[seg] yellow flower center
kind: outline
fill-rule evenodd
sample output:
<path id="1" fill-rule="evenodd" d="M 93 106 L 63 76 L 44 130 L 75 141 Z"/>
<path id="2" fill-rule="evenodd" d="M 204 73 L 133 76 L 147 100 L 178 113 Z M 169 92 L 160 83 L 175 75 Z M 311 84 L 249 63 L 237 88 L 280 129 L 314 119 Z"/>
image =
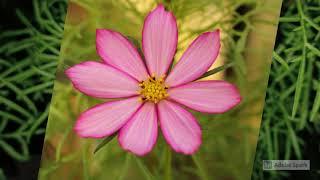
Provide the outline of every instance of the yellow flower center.
<path id="1" fill-rule="evenodd" d="M 164 84 L 164 79 L 163 77 L 157 78 L 153 76 L 144 81 L 140 82 L 139 85 L 141 89 L 139 92 L 141 96 L 142 101 L 151 101 L 155 103 L 157 103 L 168 96 L 167 91 L 165 91 L 169 88 Z"/>

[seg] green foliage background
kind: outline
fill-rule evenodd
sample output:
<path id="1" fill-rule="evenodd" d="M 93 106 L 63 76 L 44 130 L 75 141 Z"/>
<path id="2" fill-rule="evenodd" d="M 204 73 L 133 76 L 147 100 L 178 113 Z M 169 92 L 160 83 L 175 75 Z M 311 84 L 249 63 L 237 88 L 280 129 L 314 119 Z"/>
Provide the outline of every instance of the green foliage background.
<path id="1" fill-rule="evenodd" d="M 196 114 L 204 129 L 204 139 L 205 143 L 199 153 L 191 157 L 174 154 L 167 146 L 162 139 L 158 140 L 157 147 L 151 155 L 145 158 L 138 158 L 121 150 L 115 139 L 94 156 L 92 152 L 97 142 L 89 140 L 79 140 L 71 130 L 73 122 L 80 112 L 98 102 L 86 97 L 74 91 L 63 75 L 63 70 L 71 65 L 90 58 L 97 58 L 94 52 L 94 28 L 98 27 L 111 28 L 136 39 L 140 39 L 141 22 L 146 12 L 137 10 L 133 4 L 120 1 L 109 1 L 102 4 L 98 3 L 94 4 L 87 0 L 71 0 L 70 2 L 77 5 L 75 11 L 84 9 L 83 17 L 90 16 L 90 21 L 71 20 L 64 26 L 67 1 L 63 0 L 34 0 L 35 21 L 27 20 L 21 12 L 17 13 L 22 21 L 26 25 L 25 29 L 1 32 L 0 38 L 8 42 L 0 46 L 0 119 L 0 148 L 19 161 L 27 161 L 30 157 L 28 147 L 31 137 L 45 133 L 44 129 L 49 110 L 48 105 L 52 91 L 55 71 L 59 58 L 61 63 L 58 69 L 53 101 L 50 110 L 50 118 L 46 139 L 43 163 L 40 173 L 40 179 L 55 179 L 68 172 L 69 179 L 76 178 L 87 179 L 91 177 L 104 179 L 114 177 L 125 179 L 129 177 L 143 177 L 147 179 L 193 178 L 206 179 L 249 179 L 255 148 L 249 137 L 257 131 L 242 120 L 256 115 L 249 112 L 239 111 L 251 104 L 257 97 L 246 97 L 240 108 L 226 114 L 215 116 L 205 116 Z M 265 108 L 254 169 L 253 179 L 275 178 L 285 177 L 289 174 L 285 172 L 271 173 L 262 171 L 261 159 L 295 159 L 305 157 L 304 142 L 300 132 L 307 131 L 312 134 L 319 134 L 320 81 L 319 44 L 320 2 L 316 0 L 306 0 L 304 1 L 284 1 L 283 11 L 280 23 L 276 48 L 274 52 Z M 191 29 L 179 29 L 185 38 L 192 38 L 201 32 L 219 27 L 224 29 L 227 35 L 223 43 L 227 47 L 223 54 L 227 61 L 228 66 L 218 69 L 228 73 L 227 79 L 236 83 L 240 87 L 242 94 L 246 93 L 248 85 L 246 81 L 248 64 L 245 53 L 248 35 L 254 29 L 253 25 L 257 20 L 252 18 L 265 9 L 262 1 L 244 0 L 231 2 L 229 6 L 221 1 L 205 1 L 178 0 L 180 1 L 163 2 L 168 8 L 174 11 L 179 21 L 183 23 L 183 16 L 197 12 L 206 12 L 205 5 L 211 4 L 219 7 L 217 11 L 233 17 L 229 19 L 216 21 L 206 27 Z M 262 82 L 261 88 L 249 89 L 252 96 L 265 90 Z M 58 52 L 62 37 L 64 37 L 62 51 Z M 123 12 L 129 12 L 129 18 L 123 18 Z M 179 39 L 179 44 L 184 44 L 183 39 Z M 17 128 L 6 128 L 14 124 Z M 113 11 L 104 7 L 114 7 Z M 0 169 L 0 179 L 4 175 Z M 237 11 L 243 7 L 246 11 Z"/>
<path id="2" fill-rule="evenodd" d="M 25 28 L 5 31 L 1 29 L 0 38 L 1 42 L 0 49 L 0 149 L 17 161 L 28 161 L 30 158 L 31 141 L 33 137 L 42 135 L 43 136 L 45 132 L 45 124 L 48 116 L 49 104 L 51 97 L 56 68 L 58 63 L 60 45 L 63 34 L 63 28 L 67 4 L 66 0 L 50 0 L 46 1 L 34 1 L 34 19 L 28 19 L 21 11 L 17 10 L 16 14 L 25 26 Z M 3 172 L 0 168 L 0 180 L 4 176 Z"/>
<path id="3" fill-rule="evenodd" d="M 276 179 L 289 177 L 290 173 L 283 171 L 262 171 L 262 160 L 285 159 L 309 159 L 311 163 L 311 171 L 304 172 L 306 178 L 310 178 L 319 179 L 320 175 L 318 160 L 319 156 L 320 118 L 320 15 L 320 0 L 297 0 L 295 1 L 284 1 L 283 4 L 275 49 L 273 53 L 273 59 L 271 68 L 266 100 L 260 132 L 259 140 L 254 169 L 253 179 Z M 308 150 L 319 155 L 312 155 Z"/>

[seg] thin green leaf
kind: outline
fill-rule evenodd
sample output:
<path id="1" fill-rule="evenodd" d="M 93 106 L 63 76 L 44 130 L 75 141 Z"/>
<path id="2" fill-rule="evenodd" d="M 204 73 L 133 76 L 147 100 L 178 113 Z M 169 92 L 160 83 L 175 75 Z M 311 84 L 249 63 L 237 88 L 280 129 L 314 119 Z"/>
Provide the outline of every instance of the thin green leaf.
<path id="1" fill-rule="evenodd" d="M 311 49 L 311 53 L 312 52 L 316 55 L 320 57 L 320 50 L 316 48 L 309 43 L 306 43 L 306 47 L 307 46 L 310 51 Z"/>
<path id="2" fill-rule="evenodd" d="M 29 159 L 29 156 L 27 151 L 26 150 L 27 144 L 26 146 L 25 141 L 21 141 L 19 142 L 23 144 L 20 144 L 23 151 L 22 152 L 22 153 L 16 151 L 16 148 L 14 148 L 4 141 L 0 139 L 0 147 L 7 153 L 12 157 L 17 160 L 20 161 L 25 161 Z"/>
<path id="3" fill-rule="evenodd" d="M 25 108 L 24 108 L 12 101 L 1 96 L 0 97 L 0 104 L 3 104 L 18 112 L 19 112 L 25 116 L 29 118 L 32 118 L 33 117 L 31 113 L 25 110 Z"/>
<path id="4" fill-rule="evenodd" d="M 94 151 L 94 155 L 96 153 L 102 148 L 106 145 L 112 140 L 113 140 L 117 133 L 115 133 L 111 135 L 102 140 L 96 147 Z"/>
<path id="5" fill-rule="evenodd" d="M 273 52 L 273 54 L 272 54 L 274 59 L 282 65 L 288 70 L 290 69 L 286 61 L 282 58 L 275 52 Z"/>
<path id="6" fill-rule="evenodd" d="M 319 117 L 320 113 L 319 114 L 320 110 L 320 81 L 318 84 L 316 96 L 314 100 L 310 116 L 310 121 L 314 122 L 316 118 L 317 114 Z"/>
<path id="7" fill-rule="evenodd" d="M 279 20 L 279 22 L 283 22 L 281 23 L 286 22 L 299 22 L 300 21 L 300 17 L 280 17 Z"/>
<path id="8" fill-rule="evenodd" d="M 210 76 L 217 73 L 221 71 L 223 71 L 233 66 L 235 64 L 233 63 L 227 63 L 227 64 L 220 66 L 211 70 L 207 72 L 198 79 L 200 79 Z"/>
<path id="9" fill-rule="evenodd" d="M 33 121 L 32 125 L 28 131 L 27 140 L 29 142 L 32 136 L 32 135 L 41 124 L 46 120 L 47 120 L 48 115 L 49 111 L 49 107 L 51 106 L 47 106 L 45 111 L 34 121 Z"/>

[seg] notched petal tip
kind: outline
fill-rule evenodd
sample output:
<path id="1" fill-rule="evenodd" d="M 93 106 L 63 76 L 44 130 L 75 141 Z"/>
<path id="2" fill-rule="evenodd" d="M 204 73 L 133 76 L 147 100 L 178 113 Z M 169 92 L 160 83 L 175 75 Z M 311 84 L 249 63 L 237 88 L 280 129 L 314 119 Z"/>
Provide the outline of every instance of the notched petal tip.
<path id="1" fill-rule="evenodd" d="M 199 150 L 202 143 L 202 139 L 200 137 L 199 141 L 200 142 L 191 149 L 189 150 L 185 150 L 175 151 L 181 153 L 185 155 L 191 155 L 195 154 Z"/>
<path id="2" fill-rule="evenodd" d="M 100 37 L 104 35 L 102 34 L 109 33 L 110 33 L 111 35 L 112 31 L 107 29 L 101 29 L 103 28 L 99 29 L 96 29 L 96 43 Z"/>
<path id="3" fill-rule="evenodd" d="M 160 3 L 159 3 L 153 11 L 157 11 L 156 10 L 160 11 L 164 11 L 169 13 L 174 16 L 172 12 L 173 11 L 171 11 L 167 8 L 166 8 L 164 4 Z"/>
<path id="4" fill-rule="evenodd" d="M 208 31 L 201 34 L 212 34 L 216 36 L 220 37 L 221 30 L 220 29 L 216 29 L 212 31 Z"/>
<path id="5" fill-rule="evenodd" d="M 170 144 L 168 142 L 168 144 L 171 149 L 172 150 L 178 153 L 180 153 L 184 155 L 192 155 L 196 153 L 197 153 L 201 146 L 202 142 L 202 130 L 201 130 L 199 139 L 198 139 L 196 144 L 193 145 L 190 149 L 182 148 L 175 148 Z"/>
<path id="6" fill-rule="evenodd" d="M 79 136 L 82 138 L 93 138 L 97 139 L 106 137 L 111 135 L 113 133 L 102 135 L 98 135 L 90 134 L 86 133 L 87 128 L 85 128 L 81 127 L 81 125 L 85 119 L 86 117 L 85 118 L 85 113 L 91 109 L 89 109 L 87 110 L 80 115 L 77 119 L 73 127 L 73 131 Z M 100 104 L 95 106 L 92 108 L 97 107 L 101 106 L 101 104 Z"/>
<path id="7" fill-rule="evenodd" d="M 236 85 L 233 84 L 226 81 L 221 80 L 221 82 L 224 82 L 229 84 L 231 89 L 232 89 L 234 98 L 235 100 L 233 104 L 229 107 L 230 108 L 225 111 L 227 111 L 233 108 L 239 104 L 241 103 L 242 99 L 241 93 L 240 92 Z"/>
<path id="8" fill-rule="evenodd" d="M 214 37 L 213 37 L 215 42 L 216 41 L 218 42 L 218 46 L 216 48 L 220 49 L 217 51 L 220 51 L 221 45 L 221 36 L 220 29 L 218 29 L 212 32 L 210 33 L 212 33 Z M 216 38 L 217 40 L 215 40 Z"/>
<path id="9" fill-rule="evenodd" d="M 153 149 L 154 148 L 151 148 L 147 150 L 142 152 L 131 150 L 131 149 L 126 147 L 120 139 L 118 139 L 119 144 L 122 149 L 128 152 L 141 157 L 148 155 Z"/>
<path id="10" fill-rule="evenodd" d="M 166 10 L 164 5 L 161 3 L 159 3 L 153 11 L 160 10 L 165 11 Z"/>
<path id="11" fill-rule="evenodd" d="M 94 62 L 92 61 L 83 61 L 85 62 L 81 62 L 72 66 L 67 68 L 64 72 L 65 75 L 71 79 L 71 76 L 73 72 L 76 68 L 81 66 L 90 65 L 91 62 Z"/>
<path id="12" fill-rule="evenodd" d="M 212 36 L 207 38 L 213 38 L 211 39 L 215 42 L 218 42 L 219 44 L 219 49 L 220 47 L 221 42 L 220 39 L 221 41 L 220 36 L 221 36 L 220 29 L 216 29 L 216 30 L 208 32 L 203 33 L 199 36 Z"/>
<path id="13" fill-rule="evenodd" d="M 99 34 L 107 32 L 112 33 L 110 32 L 114 32 L 113 31 L 109 29 L 97 28 L 96 31 L 96 35 Z"/>
<path id="14" fill-rule="evenodd" d="M 215 29 L 217 30 L 211 32 L 215 33 L 220 36 L 220 34 L 221 30 L 219 29 Z"/>
<path id="15" fill-rule="evenodd" d="M 98 136 L 90 135 L 83 133 L 83 130 L 79 127 L 80 125 L 78 124 L 82 123 L 78 121 L 80 121 L 80 116 L 75 123 L 74 128 L 73 126 L 73 130 L 79 137 L 84 138 L 101 138 L 105 136 Z"/>
<path id="16" fill-rule="evenodd" d="M 71 67 L 67 68 L 64 72 L 64 75 L 70 79 L 71 79 L 71 68 L 73 67 Z"/>
<path id="17" fill-rule="evenodd" d="M 236 106 L 240 104 L 242 100 L 243 99 L 239 90 L 236 85 L 232 84 L 231 85 L 233 89 L 236 101 L 235 101 L 234 105 L 229 108 L 231 109 Z"/>
<path id="18" fill-rule="evenodd" d="M 100 28 L 102 29 L 98 28 L 96 30 L 96 35 L 100 33 L 104 30 L 106 29 L 104 29 Z"/>

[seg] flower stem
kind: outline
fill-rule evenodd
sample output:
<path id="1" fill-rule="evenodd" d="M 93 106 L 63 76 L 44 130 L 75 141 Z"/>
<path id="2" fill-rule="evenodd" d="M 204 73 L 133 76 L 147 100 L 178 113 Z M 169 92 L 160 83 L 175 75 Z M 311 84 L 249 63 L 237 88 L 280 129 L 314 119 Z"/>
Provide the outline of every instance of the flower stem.
<path id="1" fill-rule="evenodd" d="M 173 179 L 171 178 L 172 172 L 171 173 L 172 168 L 171 166 L 172 158 L 172 154 L 169 146 L 166 146 L 166 161 L 165 165 L 166 163 L 165 170 L 165 180 L 169 180 Z"/>

